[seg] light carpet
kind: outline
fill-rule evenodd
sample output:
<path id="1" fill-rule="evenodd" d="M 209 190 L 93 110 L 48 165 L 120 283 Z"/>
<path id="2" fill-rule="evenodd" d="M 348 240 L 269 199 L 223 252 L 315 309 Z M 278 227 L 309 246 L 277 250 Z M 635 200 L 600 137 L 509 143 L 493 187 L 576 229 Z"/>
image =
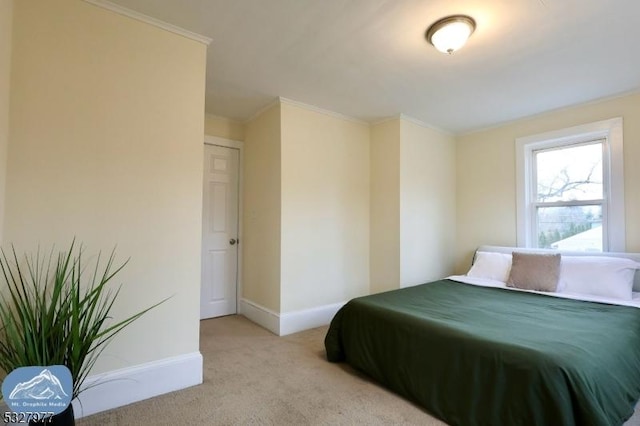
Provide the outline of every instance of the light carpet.
<path id="1" fill-rule="evenodd" d="M 446 424 L 431 416 L 419 407 L 376 384 L 358 372 L 343 364 L 334 364 L 326 361 L 323 342 L 327 327 L 322 327 L 283 337 L 276 336 L 240 316 L 229 316 L 201 322 L 201 350 L 204 360 L 204 381 L 202 385 L 175 392 L 78 420 L 78 426 L 109 425 L 315 425 L 408 425 L 441 426 Z M 640 426 L 640 416 L 637 409 L 636 414 L 624 426 Z"/>
<path id="2" fill-rule="evenodd" d="M 420 408 L 374 383 L 345 365 L 329 363 L 326 359 L 323 342 L 327 327 L 322 327 L 283 337 L 278 337 L 240 316 L 229 316 L 201 322 L 201 350 L 204 360 L 204 381 L 202 385 L 175 392 L 77 420 L 78 426 L 101 425 L 178 425 L 365 425 L 410 425 L 440 426 L 446 424 L 428 415 Z"/>

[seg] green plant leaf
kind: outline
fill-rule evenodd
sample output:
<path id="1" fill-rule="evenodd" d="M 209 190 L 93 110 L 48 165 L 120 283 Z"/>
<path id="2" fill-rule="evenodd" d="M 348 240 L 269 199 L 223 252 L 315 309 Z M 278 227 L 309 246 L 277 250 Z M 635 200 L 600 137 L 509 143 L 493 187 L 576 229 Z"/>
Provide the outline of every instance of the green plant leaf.
<path id="1" fill-rule="evenodd" d="M 103 264 L 100 253 L 88 273 L 84 265 L 83 248 L 74 239 L 68 250 L 56 253 L 53 247 L 47 256 L 42 256 L 39 248 L 36 254 L 19 257 L 14 246 L 8 256 L 4 250 L 0 250 L 0 278 L 5 288 L 0 289 L 0 368 L 7 373 L 18 367 L 36 365 L 66 365 L 71 372 L 74 384 L 73 395 L 74 400 L 83 389 L 83 384 L 101 353 L 118 333 L 145 314 L 168 300 L 168 297 L 145 309 L 112 324 L 111 312 L 122 286 L 112 287 L 111 283 L 114 278 L 127 264 L 129 260 L 115 266 L 115 248 Z"/>

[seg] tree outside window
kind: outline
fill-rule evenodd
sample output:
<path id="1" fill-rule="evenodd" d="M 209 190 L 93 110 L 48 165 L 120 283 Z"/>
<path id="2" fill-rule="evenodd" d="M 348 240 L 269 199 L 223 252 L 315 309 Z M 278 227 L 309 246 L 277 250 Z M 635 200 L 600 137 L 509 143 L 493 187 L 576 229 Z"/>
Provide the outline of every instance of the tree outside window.
<path id="1" fill-rule="evenodd" d="M 536 233 L 538 237 L 538 247 L 571 250 L 603 251 L 603 238 L 602 227 L 604 198 L 603 151 L 603 139 L 572 146 L 533 151 L 535 168 L 536 191 L 534 204 L 536 223 Z"/>

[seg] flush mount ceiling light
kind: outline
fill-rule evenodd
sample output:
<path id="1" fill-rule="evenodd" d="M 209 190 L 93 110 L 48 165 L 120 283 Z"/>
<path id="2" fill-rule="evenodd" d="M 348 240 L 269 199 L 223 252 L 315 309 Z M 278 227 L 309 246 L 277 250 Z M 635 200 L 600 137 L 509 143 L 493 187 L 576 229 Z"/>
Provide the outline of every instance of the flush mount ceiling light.
<path id="1" fill-rule="evenodd" d="M 470 35 L 474 32 L 476 25 L 475 21 L 471 17 L 464 15 L 453 15 L 441 19 L 432 24 L 428 29 L 426 33 L 426 39 L 439 51 L 450 54 L 459 49 L 465 44 Z"/>

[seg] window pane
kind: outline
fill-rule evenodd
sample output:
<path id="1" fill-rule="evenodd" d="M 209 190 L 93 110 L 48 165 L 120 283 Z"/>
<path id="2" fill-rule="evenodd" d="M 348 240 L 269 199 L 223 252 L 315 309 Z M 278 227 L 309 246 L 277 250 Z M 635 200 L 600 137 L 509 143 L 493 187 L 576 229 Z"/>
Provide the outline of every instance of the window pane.
<path id="1" fill-rule="evenodd" d="M 543 202 L 603 199 L 602 142 L 585 145 L 573 146 L 565 148 L 541 151 L 536 152 L 537 194 L 537 202 Z"/>
<path id="2" fill-rule="evenodd" d="M 602 216 L 602 205 L 592 205 L 588 206 L 554 207 L 537 207 L 537 218 L 538 248 L 550 248 L 562 250 L 587 251 L 603 251 Z"/>

